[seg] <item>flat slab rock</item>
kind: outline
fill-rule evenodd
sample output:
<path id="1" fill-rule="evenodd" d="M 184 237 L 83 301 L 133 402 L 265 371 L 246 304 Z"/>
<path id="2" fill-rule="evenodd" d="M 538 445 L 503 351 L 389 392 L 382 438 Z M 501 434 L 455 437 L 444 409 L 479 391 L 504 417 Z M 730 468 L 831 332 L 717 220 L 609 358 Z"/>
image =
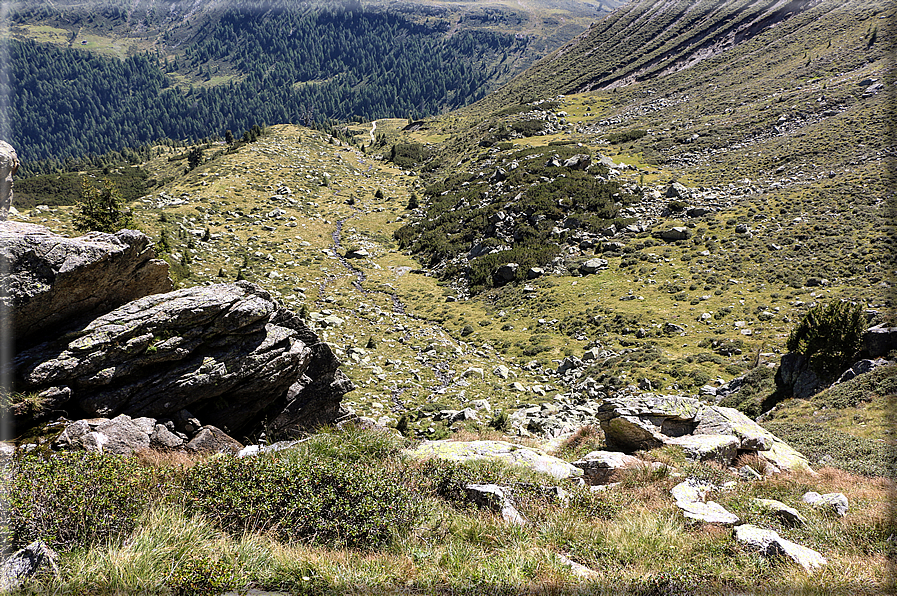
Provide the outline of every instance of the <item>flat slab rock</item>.
<path id="1" fill-rule="evenodd" d="M 734 527 L 735 540 L 747 548 L 758 552 L 762 555 L 767 557 L 780 556 L 784 555 L 803 567 L 808 573 L 827 564 L 827 559 L 816 551 L 785 539 L 778 535 L 775 531 L 761 528 L 751 524 L 745 524 Z"/>
<path id="2" fill-rule="evenodd" d="M 18 347 L 26 346 L 26 341 L 46 330 L 54 331 L 80 320 L 88 320 L 130 301 L 150 295 L 170 291 L 173 286 L 168 276 L 168 263 L 156 259 L 152 241 L 143 233 L 132 230 L 122 230 L 114 234 L 94 232 L 75 238 L 61 236 L 42 226 L 14 221 L 0 221 L 0 254 L 9 264 L 8 282 L 9 296 L 1 298 L 14 313 L 13 333 Z"/>
<path id="3" fill-rule="evenodd" d="M 579 478 L 583 476 L 583 470 L 565 461 L 538 450 L 504 441 L 472 441 L 468 442 L 441 440 L 424 442 L 415 449 L 406 451 L 410 456 L 418 458 L 436 458 L 454 461 L 461 461 L 481 459 L 497 459 L 512 464 L 526 467 L 534 471 L 548 474 L 558 479 Z"/>

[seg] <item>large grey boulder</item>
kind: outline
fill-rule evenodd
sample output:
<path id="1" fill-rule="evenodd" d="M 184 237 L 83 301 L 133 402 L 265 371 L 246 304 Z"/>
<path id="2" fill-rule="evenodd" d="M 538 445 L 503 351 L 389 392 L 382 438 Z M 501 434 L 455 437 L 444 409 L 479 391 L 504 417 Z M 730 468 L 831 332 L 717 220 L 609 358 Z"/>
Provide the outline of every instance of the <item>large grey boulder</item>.
<path id="1" fill-rule="evenodd" d="M 735 540 L 750 550 L 759 552 L 762 556 L 771 557 L 784 555 L 803 567 L 806 571 L 810 572 L 826 564 L 827 560 L 819 553 L 813 550 L 782 538 L 779 534 L 772 530 L 764 529 L 751 524 L 745 524 L 734 527 Z"/>
<path id="2" fill-rule="evenodd" d="M 73 403 L 84 415 L 110 417 L 125 414 L 135 417 L 172 418 L 186 407 L 204 424 L 216 426 L 231 434 L 250 432 L 267 419 L 270 430 L 289 432 L 335 419 L 339 414 L 342 395 L 354 387 L 338 369 L 339 363 L 328 347 L 295 315 L 278 307 L 267 292 L 247 281 L 192 288 L 148 296 L 128 303 L 59 338 L 39 344 L 19 353 L 14 360 L 17 387 L 28 392 L 50 386 L 71 388 Z"/>
<path id="3" fill-rule="evenodd" d="M 168 276 L 168 263 L 156 259 L 151 240 L 140 232 L 125 229 L 114 234 L 93 232 L 78 238 L 63 237 L 42 226 L 3 220 L 0 224 L 0 257 L 7 262 L 8 274 L 4 282 L 8 293 L 0 295 L 5 307 L 14 313 L 12 329 L 17 348 L 25 347 L 38 339 L 46 339 L 47 333 L 57 333 L 63 328 L 94 318 L 128 302 L 148 295 L 171 291 L 172 283 Z"/>
<path id="4" fill-rule="evenodd" d="M 49 566 L 55 573 L 59 572 L 55 561 L 59 556 L 42 541 L 38 540 L 11 555 L 0 568 L 0 593 L 19 590 L 28 578 L 34 575 L 41 567 Z"/>
<path id="5" fill-rule="evenodd" d="M 639 450 L 649 450 L 666 444 L 677 445 L 697 459 L 713 459 L 725 465 L 731 465 L 738 453 L 754 452 L 780 470 L 811 470 L 805 457 L 739 411 L 706 403 L 694 398 L 670 395 L 640 394 L 642 395 L 605 398 L 598 407 L 597 416 L 609 447 L 629 453 Z"/>
<path id="6" fill-rule="evenodd" d="M 13 196 L 13 176 L 16 172 L 20 164 L 16 153 L 13 147 L 8 143 L 4 141 L 0 141 L 0 221 L 4 221 L 7 219 Z"/>

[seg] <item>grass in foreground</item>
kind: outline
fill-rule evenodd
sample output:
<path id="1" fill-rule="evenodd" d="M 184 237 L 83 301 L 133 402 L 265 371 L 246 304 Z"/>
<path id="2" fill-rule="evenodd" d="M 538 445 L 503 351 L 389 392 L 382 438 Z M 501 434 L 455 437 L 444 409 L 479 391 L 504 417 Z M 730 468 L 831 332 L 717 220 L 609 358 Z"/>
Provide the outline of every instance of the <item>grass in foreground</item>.
<path id="1" fill-rule="evenodd" d="M 244 460 L 217 456 L 196 462 L 152 453 L 129 459 L 72 454 L 54 458 L 55 464 L 35 464 L 30 456 L 16 463 L 32 472 L 27 478 L 19 475 L 10 487 L 11 517 L 6 520 L 18 545 L 42 537 L 61 551 L 60 576 L 44 574 L 26 587 L 26 593 L 157 594 L 211 594 L 255 588 L 301 594 L 446 593 L 551 594 L 677 594 L 734 592 L 832 594 L 880 593 L 887 588 L 888 557 L 895 554 L 888 537 L 896 531 L 889 507 L 890 482 L 882 478 L 864 478 L 834 469 L 823 469 L 818 477 L 791 475 L 758 482 L 738 482 L 733 490 L 714 494 L 713 498 L 748 522 L 776 529 L 782 536 L 822 552 L 830 563 L 812 576 L 786 561 L 764 559 L 737 546 L 729 529 L 688 522 L 674 506 L 669 491 L 681 478 L 635 470 L 616 487 L 599 493 L 571 485 L 568 507 L 548 497 L 539 487 L 557 484 L 552 479 L 494 463 L 466 464 L 411 460 L 401 453 L 402 441 L 389 435 L 354 431 L 318 433 L 294 451 Z M 512 485 L 515 502 L 529 524 L 523 527 L 507 524 L 497 514 L 473 508 L 463 500 L 463 484 L 476 481 Z M 777 498 L 799 509 L 809 522 L 803 528 L 788 528 L 750 505 L 751 497 Z M 851 509 L 845 518 L 830 518 L 800 503 L 800 496 L 807 491 L 847 493 Z M 679 472 L 720 481 L 735 479 L 728 472 L 703 464 L 679 464 Z M 559 561 L 561 554 L 598 572 L 599 581 L 583 582 Z M 109 529 L 99 534 L 75 521 L 101 513 Z M 681 462 L 671 453 L 657 452 L 655 458 Z M 71 529 L 63 541 L 59 528 Z M 145 494 L 147 499 L 123 499 Z"/>

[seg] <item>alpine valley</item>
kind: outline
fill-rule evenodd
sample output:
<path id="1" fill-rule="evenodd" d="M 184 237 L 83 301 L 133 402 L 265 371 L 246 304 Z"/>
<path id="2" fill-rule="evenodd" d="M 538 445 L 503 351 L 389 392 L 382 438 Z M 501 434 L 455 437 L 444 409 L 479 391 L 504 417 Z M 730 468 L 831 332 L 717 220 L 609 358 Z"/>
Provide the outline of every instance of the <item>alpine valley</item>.
<path id="1" fill-rule="evenodd" d="M 4 366 L 6 417 L 16 428 L 3 450 L 7 487 L 0 525 L 13 550 L 0 574 L 0 588 L 16 593 L 181 594 L 879 594 L 894 591 L 894 397 L 897 390 L 897 323 L 894 313 L 894 4 L 885 0 L 598 0 L 296 2 L 292 0 L 28 0 L 9 8 L 7 55 L 8 139 L 20 159 L 9 220 L 0 223 L 15 354 Z M 126 218 L 129 230 L 90 231 L 107 215 Z"/>

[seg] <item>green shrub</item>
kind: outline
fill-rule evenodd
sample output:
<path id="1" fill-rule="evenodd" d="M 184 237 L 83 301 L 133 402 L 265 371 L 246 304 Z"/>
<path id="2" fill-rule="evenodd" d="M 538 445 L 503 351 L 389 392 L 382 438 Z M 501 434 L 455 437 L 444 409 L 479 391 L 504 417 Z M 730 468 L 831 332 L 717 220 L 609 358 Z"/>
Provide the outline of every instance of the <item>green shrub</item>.
<path id="1" fill-rule="evenodd" d="M 622 132 L 609 134 L 607 140 L 612 144 L 618 144 L 637 140 L 647 135 L 647 131 L 640 129 L 630 129 Z"/>
<path id="2" fill-rule="evenodd" d="M 139 517 L 148 506 L 154 493 L 152 474 L 134 458 L 78 452 L 66 452 L 47 457 L 25 455 L 14 460 L 6 493 L 7 507 L 2 510 L 2 523 L 13 545 L 20 546 L 41 538 L 53 548 L 64 550 L 80 548 L 123 537 L 133 530 Z"/>
<path id="3" fill-rule="evenodd" d="M 742 384 L 737 391 L 724 397 L 718 404 L 722 406 L 736 408 L 752 418 L 756 418 L 767 408 L 768 402 L 772 399 L 776 389 L 775 380 L 775 369 L 759 366 L 749 371 L 745 376 Z"/>
<path id="4" fill-rule="evenodd" d="M 820 304 L 811 309 L 789 335 L 786 346 L 789 351 L 801 353 L 808 357 L 810 364 L 819 374 L 827 376 L 836 374 L 849 364 L 862 347 L 862 341 L 867 327 L 863 305 L 839 300 L 835 300 L 825 305 Z"/>
<path id="5" fill-rule="evenodd" d="M 303 458 L 293 454 L 244 458 L 220 457 L 195 466 L 188 471 L 184 481 L 185 499 L 188 507 L 210 519 L 224 531 L 238 536 L 246 532 L 268 533 L 285 542 L 301 540 L 340 547 L 359 548 L 377 548 L 387 543 L 392 535 L 408 528 L 415 516 L 415 498 L 403 483 L 400 473 L 387 466 L 329 458 Z"/>
<path id="6" fill-rule="evenodd" d="M 897 395 L 897 366 L 883 366 L 875 369 L 866 374 L 860 375 L 846 382 L 838 383 L 812 397 L 813 401 L 821 403 L 828 407 L 840 409 L 857 406 L 861 403 L 871 401 L 877 398 Z"/>
<path id="7" fill-rule="evenodd" d="M 771 432 L 806 456 L 813 465 L 822 465 L 834 467 L 853 473 L 869 476 L 893 477 L 897 470 L 897 447 L 872 440 L 853 436 L 842 432 L 821 426 L 811 426 L 800 424 L 777 422 L 770 422 L 763 425 Z"/>

